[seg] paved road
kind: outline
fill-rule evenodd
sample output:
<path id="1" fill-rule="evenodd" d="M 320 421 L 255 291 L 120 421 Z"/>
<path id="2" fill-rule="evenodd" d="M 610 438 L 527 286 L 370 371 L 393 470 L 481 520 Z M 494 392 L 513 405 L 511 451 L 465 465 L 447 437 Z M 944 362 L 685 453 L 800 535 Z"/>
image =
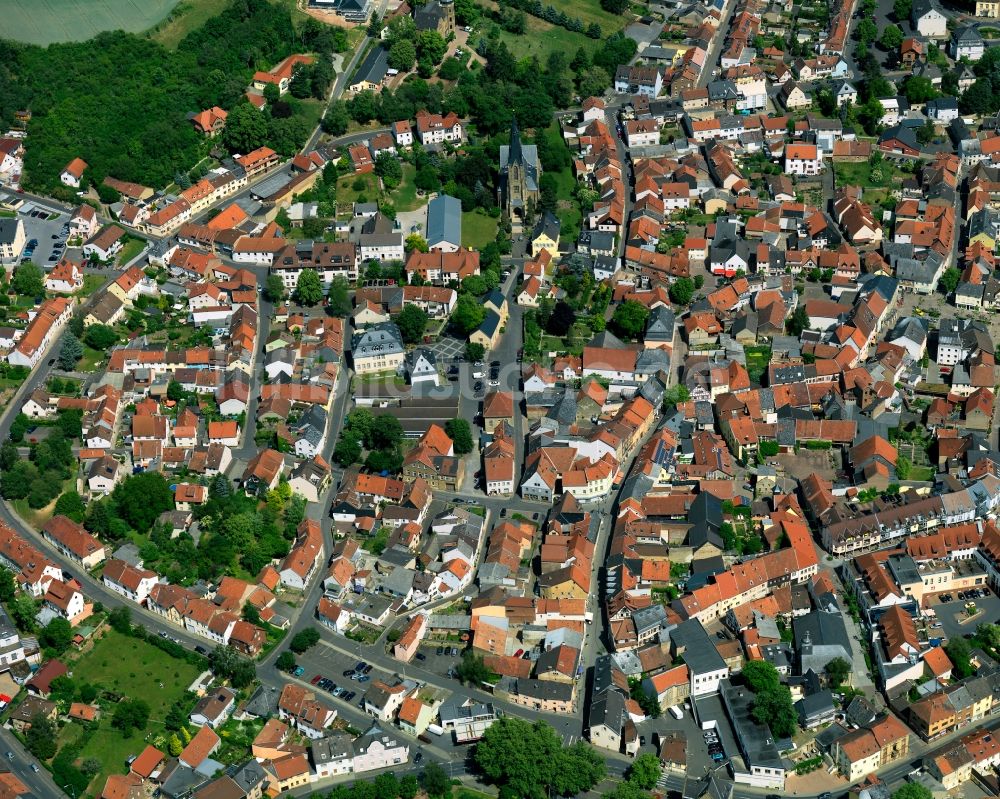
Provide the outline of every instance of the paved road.
<path id="1" fill-rule="evenodd" d="M 39 765 L 39 761 L 25 749 L 11 731 L 0 727 L 0 747 L 3 751 L 3 755 L 0 761 L 0 769 L 13 771 L 17 776 L 38 799 L 55 796 L 64 795 L 60 789 L 67 786 L 59 786 L 48 771 Z"/>

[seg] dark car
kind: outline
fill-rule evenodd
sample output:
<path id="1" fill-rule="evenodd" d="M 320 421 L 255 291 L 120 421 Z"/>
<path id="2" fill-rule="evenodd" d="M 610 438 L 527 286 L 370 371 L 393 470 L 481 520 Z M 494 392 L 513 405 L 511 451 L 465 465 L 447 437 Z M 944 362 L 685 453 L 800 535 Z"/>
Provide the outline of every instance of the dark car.
<path id="1" fill-rule="evenodd" d="M 482 390 L 483 386 L 482 382 L 476 382 L 474 386 L 474 390 L 478 392 Z"/>
<path id="2" fill-rule="evenodd" d="M 818 799 L 832 799 L 832 793 L 827 791 L 820 794 L 819 793 Z"/>
<path id="3" fill-rule="evenodd" d="M 204 646 L 196 645 L 195 648 L 195 652 L 202 655 L 206 656 L 209 654 L 208 650 Z"/>
<path id="4" fill-rule="evenodd" d="M 364 661 L 360 661 L 355 664 L 354 670 L 357 672 L 363 671 L 364 668 L 366 664 Z"/>
<path id="5" fill-rule="evenodd" d="M 415 656 L 417 660 L 422 661 L 426 660 L 426 655 L 420 652 L 417 652 Z"/>
<path id="6" fill-rule="evenodd" d="M 417 752 L 414 757 L 414 763 L 418 763 L 422 761 L 423 757 L 423 755 L 421 752 Z"/>
<path id="7" fill-rule="evenodd" d="M 365 674 L 369 674 L 372 671 L 373 667 L 369 664 L 365 664 L 361 671 Z"/>
<path id="8" fill-rule="evenodd" d="M 353 669 L 346 669 L 348 670 L 344 670 L 342 676 L 346 677 L 350 677 L 355 673 Z"/>
<path id="9" fill-rule="evenodd" d="M 436 655 L 441 656 L 444 652 L 444 648 L 440 646 L 438 646 L 436 650 Z"/>

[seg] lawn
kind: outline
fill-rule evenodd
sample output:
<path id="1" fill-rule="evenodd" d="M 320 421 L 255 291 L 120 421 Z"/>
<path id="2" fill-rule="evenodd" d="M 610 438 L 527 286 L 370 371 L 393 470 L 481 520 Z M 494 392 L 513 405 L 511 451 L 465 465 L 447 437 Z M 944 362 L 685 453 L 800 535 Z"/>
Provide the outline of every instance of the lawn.
<path id="1" fill-rule="evenodd" d="M 558 201 L 556 212 L 561 224 L 560 231 L 560 240 L 567 242 L 575 242 L 578 236 L 582 221 L 582 215 L 574 195 L 577 183 L 571 169 L 567 167 L 554 174 L 557 184 L 556 194 Z M 540 134 L 546 138 L 550 148 L 567 148 L 557 121 L 553 123 Z"/>
<path id="2" fill-rule="evenodd" d="M 130 698 L 142 698 L 151 709 L 149 728 L 154 735 L 162 734 L 164 720 L 171 705 L 183 696 L 185 690 L 198 675 L 198 668 L 185 661 L 175 659 L 149 644 L 123 635 L 110 629 L 90 650 L 68 665 L 76 684 L 90 683 L 103 690 L 125 695 Z M 104 716 L 80 753 L 80 758 L 95 757 L 101 761 L 103 767 L 90 786 L 102 786 L 110 773 L 125 773 L 128 756 L 139 754 L 146 745 L 141 734 L 135 734 L 129 739 L 123 738 L 120 732 L 110 726 L 111 709 L 106 707 Z"/>
<path id="3" fill-rule="evenodd" d="M 182 39 L 190 32 L 202 26 L 206 21 L 222 12 L 228 5 L 230 0 L 182 0 L 166 17 L 149 31 L 151 38 L 167 47 L 172 49 L 177 47 Z"/>
<path id="4" fill-rule="evenodd" d="M 35 529 L 39 529 L 45 525 L 53 515 L 56 499 L 52 500 L 48 505 L 39 509 L 30 508 L 27 498 L 15 500 L 11 503 L 19 516 Z M 75 489 L 76 478 L 75 473 L 63 483 L 60 494 Z"/>
<path id="5" fill-rule="evenodd" d="M 427 203 L 426 197 L 418 197 L 414 181 L 416 174 L 416 169 L 412 164 L 402 163 L 402 179 L 400 184 L 390 195 L 390 199 L 397 211 L 402 212 L 414 211 Z"/>
<path id="6" fill-rule="evenodd" d="M 479 211 L 462 213 L 462 246 L 466 248 L 480 249 L 495 239 L 498 226 L 498 220 Z"/>
<path id="7" fill-rule="evenodd" d="M 380 192 L 378 178 L 372 173 L 357 175 L 351 174 L 339 179 L 337 183 L 337 201 L 339 207 L 349 212 L 353 204 L 357 202 L 372 202 L 377 200 Z"/>
<path id="8" fill-rule="evenodd" d="M 627 21 L 623 15 L 618 15 L 605 11 L 597 0 L 546 0 L 546 4 L 552 6 L 558 11 L 563 11 L 568 16 L 580 19 L 586 27 L 595 22 L 601 26 L 604 38 L 624 28 Z"/>
<path id="9" fill-rule="evenodd" d="M 746 366 L 750 380 L 759 385 L 761 380 L 771 359 L 772 352 L 770 347 L 766 346 L 746 346 L 744 349 L 746 357 Z"/>
<path id="10" fill-rule="evenodd" d="M 178 0 L 5 0 L 2 4 L 3 37 L 42 46 L 55 42 L 84 41 L 103 31 L 119 29 L 137 33 L 147 30 L 165 19 Z"/>
<path id="11" fill-rule="evenodd" d="M 326 106 L 322 101 L 314 99 L 306 99 L 304 100 L 299 100 L 294 107 L 295 111 L 295 116 L 303 120 L 311 133 L 318 125 L 325 111 Z"/>
<path id="12" fill-rule="evenodd" d="M 118 257 L 117 262 L 118 266 L 123 266 L 127 264 L 144 250 L 146 246 L 146 242 L 141 239 L 131 239 L 124 244 L 121 252 Z"/>
<path id="13" fill-rule="evenodd" d="M 92 274 L 84 276 L 84 282 L 83 286 L 76 294 L 81 297 L 87 297 L 94 293 L 102 286 L 106 279 L 104 275 L 96 275 Z"/>
<path id="14" fill-rule="evenodd" d="M 519 60 L 535 56 L 544 64 L 551 52 L 560 52 L 565 54 L 570 58 L 581 47 L 591 55 L 602 42 L 589 38 L 584 34 L 569 31 L 528 14 L 525 35 L 520 35 L 501 30 L 501 40 L 505 43 L 512 54 Z M 562 0 L 568 13 L 572 13 L 573 0 Z M 492 2 L 485 5 L 493 6 Z"/>
<path id="15" fill-rule="evenodd" d="M 84 353 L 81 359 L 76 366 L 76 371 L 83 372 L 91 372 L 96 371 L 98 365 L 103 362 L 106 356 L 105 352 L 94 349 L 84 343 Z"/>
<path id="16" fill-rule="evenodd" d="M 873 167 L 869 162 L 853 163 L 835 163 L 834 168 L 836 186 L 853 185 L 865 187 L 888 187 L 901 182 L 905 174 L 890 162 L 883 161 L 878 165 L 879 173 L 872 175 Z"/>

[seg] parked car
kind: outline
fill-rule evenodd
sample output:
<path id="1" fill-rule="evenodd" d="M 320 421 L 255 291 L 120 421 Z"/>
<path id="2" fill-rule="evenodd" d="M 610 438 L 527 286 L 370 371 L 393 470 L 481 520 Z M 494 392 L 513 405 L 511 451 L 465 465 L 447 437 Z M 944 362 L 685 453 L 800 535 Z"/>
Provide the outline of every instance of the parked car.
<path id="1" fill-rule="evenodd" d="M 349 677 L 354 674 L 354 670 L 352 669 L 348 669 L 343 671 L 342 676 L 347 677 Z"/>
<path id="2" fill-rule="evenodd" d="M 423 756 L 422 752 L 417 752 L 414 756 L 414 763 L 418 763 L 422 761 L 423 757 Z"/>
<path id="3" fill-rule="evenodd" d="M 310 681 L 311 684 L 315 686 L 319 684 L 323 679 L 322 675 L 316 674 Z"/>
<path id="4" fill-rule="evenodd" d="M 304 667 L 300 666 L 296 666 L 292 674 L 296 677 L 301 677 L 305 671 Z"/>
<path id="5" fill-rule="evenodd" d="M 366 663 L 363 661 L 359 661 L 359 662 L 355 664 L 354 670 L 357 671 L 362 671 L 365 667 Z"/>
<path id="6" fill-rule="evenodd" d="M 436 650 L 436 655 L 440 656 L 443 654 L 444 650 L 443 646 L 438 646 Z"/>
<path id="7" fill-rule="evenodd" d="M 358 677 L 358 682 L 362 683 L 366 682 L 370 680 L 369 676 L 365 674 L 363 674 Z"/>

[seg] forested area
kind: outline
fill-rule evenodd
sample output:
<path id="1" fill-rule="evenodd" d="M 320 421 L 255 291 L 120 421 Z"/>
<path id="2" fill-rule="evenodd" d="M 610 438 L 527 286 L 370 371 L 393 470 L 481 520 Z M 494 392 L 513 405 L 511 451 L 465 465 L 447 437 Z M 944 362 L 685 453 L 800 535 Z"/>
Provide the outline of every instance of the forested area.
<path id="1" fill-rule="evenodd" d="M 186 174 L 209 148 L 210 143 L 196 134 L 187 119 L 187 114 L 217 105 L 230 110 L 239 104 L 256 69 L 269 69 L 290 53 L 307 51 L 324 56 L 347 49 L 346 33 L 311 20 L 295 31 L 289 9 L 263 0 L 236 0 L 221 14 L 187 36 L 175 52 L 145 38 L 120 32 L 108 32 L 82 43 L 54 44 L 44 48 L 0 40 L 0 124 L 9 127 L 17 110 L 32 110 L 26 143 L 25 186 L 31 189 L 60 192 L 59 173 L 73 157 L 81 157 L 90 164 L 89 177 L 99 182 L 107 175 L 159 188 L 170 183 L 178 172 Z M 287 137 L 289 127 L 304 138 L 308 134 L 286 123 L 271 131 Z M 296 100 L 292 97 L 284 118 L 294 117 Z"/>

